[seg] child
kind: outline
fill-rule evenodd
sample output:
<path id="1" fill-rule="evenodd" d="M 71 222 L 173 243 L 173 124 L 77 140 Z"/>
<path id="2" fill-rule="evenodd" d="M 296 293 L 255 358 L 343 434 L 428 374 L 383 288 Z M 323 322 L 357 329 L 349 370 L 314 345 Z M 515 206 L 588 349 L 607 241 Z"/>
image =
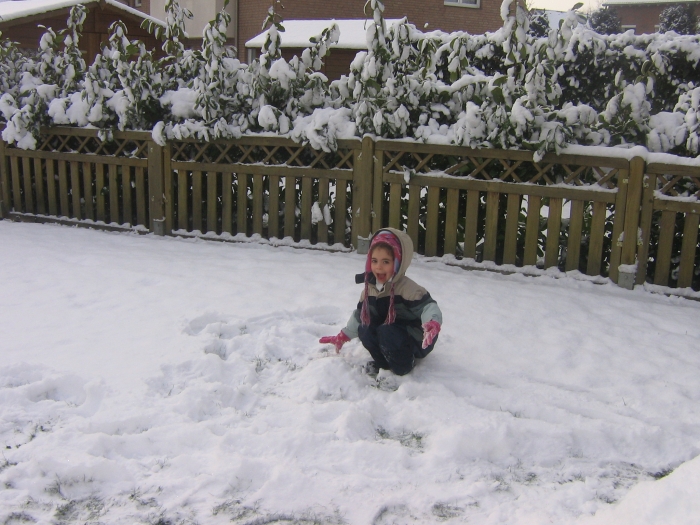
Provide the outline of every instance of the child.
<path id="1" fill-rule="evenodd" d="M 367 373 L 375 373 L 380 369 L 389 369 L 397 375 L 405 375 L 414 368 L 416 358 L 424 358 L 433 348 L 441 328 L 442 314 L 436 302 L 424 288 L 404 275 L 413 257 L 413 246 L 410 237 L 405 233 L 392 228 L 385 228 L 375 233 L 371 242 L 364 273 L 356 276 L 357 284 L 364 282 L 364 289 L 357 307 L 344 328 L 335 336 L 322 337 L 319 342 L 333 344 L 338 353 L 345 343 L 358 336 L 373 358 L 366 367 Z"/>

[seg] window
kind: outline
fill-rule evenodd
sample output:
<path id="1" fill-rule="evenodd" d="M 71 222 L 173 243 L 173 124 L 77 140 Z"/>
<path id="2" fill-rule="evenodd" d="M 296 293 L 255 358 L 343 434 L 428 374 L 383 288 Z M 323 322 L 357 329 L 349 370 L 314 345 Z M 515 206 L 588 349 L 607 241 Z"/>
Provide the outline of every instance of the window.
<path id="1" fill-rule="evenodd" d="M 465 7 L 472 7 L 476 8 L 480 7 L 480 0 L 444 0 L 445 5 Z"/>
<path id="2" fill-rule="evenodd" d="M 142 6 L 142 0 L 134 0 L 134 7 L 138 7 L 137 8 Z"/>
<path id="3" fill-rule="evenodd" d="M 636 25 L 621 25 L 621 29 L 624 33 L 625 32 L 631 29 L 632 30 L 636 33 Z"/>

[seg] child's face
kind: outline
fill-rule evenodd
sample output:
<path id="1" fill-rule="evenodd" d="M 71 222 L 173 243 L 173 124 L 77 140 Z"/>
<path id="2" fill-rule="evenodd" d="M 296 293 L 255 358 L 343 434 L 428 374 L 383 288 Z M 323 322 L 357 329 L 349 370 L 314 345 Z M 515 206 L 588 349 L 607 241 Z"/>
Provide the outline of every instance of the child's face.
<path id="1" fill-rule="evenodd" d="M 383 247 L 377 247 L 372 251 L 371 258 L 371 270 L 375 277 L 377 282 L 383 284 L 387 282 L 394 275 L 394 260 L 393 255 L 390 251 Z"/>

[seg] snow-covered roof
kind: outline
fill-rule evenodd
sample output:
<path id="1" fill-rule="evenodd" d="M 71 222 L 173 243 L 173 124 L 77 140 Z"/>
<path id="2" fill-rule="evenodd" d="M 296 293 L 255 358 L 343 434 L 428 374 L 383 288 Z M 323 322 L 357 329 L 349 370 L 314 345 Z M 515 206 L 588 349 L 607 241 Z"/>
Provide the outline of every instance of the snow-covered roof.
<path id="1" fill-rule="evenodd" d="M 116 0 L 18 0 L 6 1 L 0 0 L 0 22 L 6 22 L 19 19 L 51 12 L 68 8 L 81 4 L 87 7 L 91 4 L 102 2 L 138 17 L 151 20 L 159 24 L 165 23 L 161 20 L 150 16 L 142 12 L 132 8 Z"/>
<path id="2" fill-rule="evenodd" d="M 304 48 L 309 46 L 309 38 L 320 34 L 334 22 L 339 26 L 340 34 L 338 45 L 331 46 L 346 49 L 367 49 L 366 35 L 368 20 L 364 19 L 344 19 L 338 20 L 324 19 L 322 20 L 286 20 L 282 23 L 286 31 L 280 34 L 282 48 Z M 267 30 L 244 43 L 249 48 L 261 48 L 266 40 Z M 385 23 L 389 26 L 401 20 L 398 19 L 387 19 Z"/>
<path id="3" fill-rule="evenodd" d="M 667 4 L 690 3 L 700 3 L 700 0 L 608 0 L 603 2 L 603 6 L 626 5 L 639 5 L 643 4 L 647 5 L 656 4 Z"/>
<path id="4" fill-rule="evenodd" d="M 567 15 L 568 11 L 564 11 L 550 10 L 546 9 L 544 11 L 548 18 L 550 28 L 558 29 L 560 20 L 564 19 Z"/>

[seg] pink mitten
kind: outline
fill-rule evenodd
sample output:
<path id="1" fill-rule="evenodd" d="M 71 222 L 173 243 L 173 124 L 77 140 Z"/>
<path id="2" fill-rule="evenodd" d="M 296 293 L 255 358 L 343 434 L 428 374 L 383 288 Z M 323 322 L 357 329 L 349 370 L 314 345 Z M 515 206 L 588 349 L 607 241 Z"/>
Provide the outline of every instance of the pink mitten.
<path id="1" fill-rule="evenodd" d="M 439 333 L 442 326 L 436 321 L 432 320 L 422 325 L 424 333 L 422 345 L 422 348 L 425 349 L 432 344 Z"/>
<path id="2" fill-rule="evenodd" d="M 345 343 L 350 341 L 346 334 L 341 330 L 336 336 L 327 336 L 320 338 L 319 342 L 323 344 L 327 344 L 329 343 L 334 345 L 336 349 L 336 354 L 340 351 L 342 347 Z"/>

